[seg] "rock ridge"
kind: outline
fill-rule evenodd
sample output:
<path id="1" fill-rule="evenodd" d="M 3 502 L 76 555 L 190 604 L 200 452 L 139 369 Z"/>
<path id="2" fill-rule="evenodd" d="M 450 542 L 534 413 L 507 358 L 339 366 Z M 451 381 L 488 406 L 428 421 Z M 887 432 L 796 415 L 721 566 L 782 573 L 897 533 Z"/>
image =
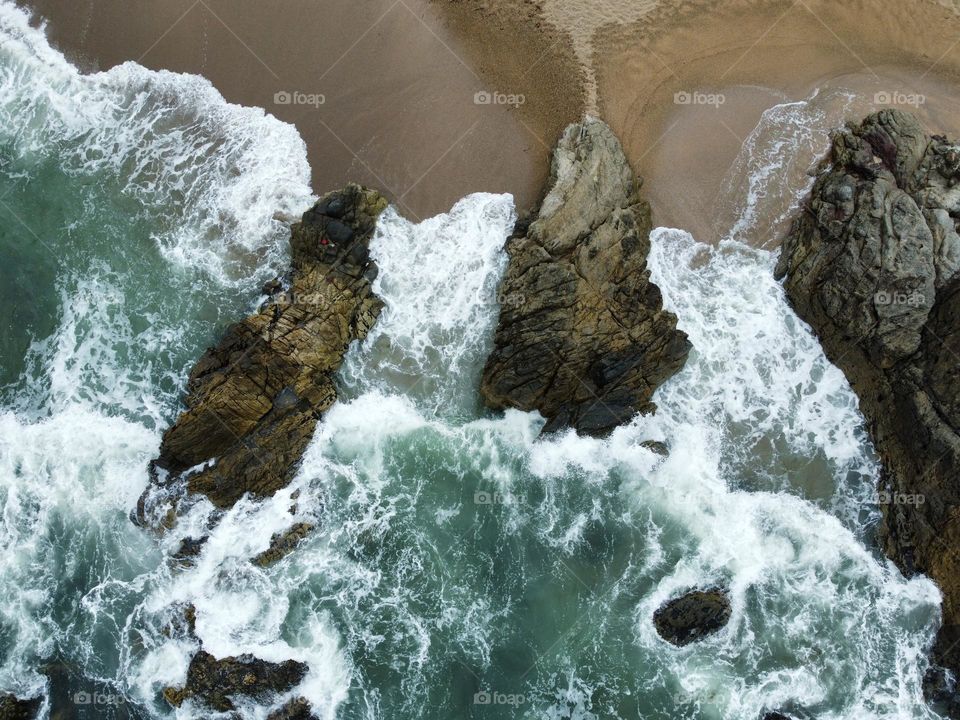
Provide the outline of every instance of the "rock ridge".
<path id="1" fill-rule="evenodd" d="M 519 221 L 507 245 L 509 264 L 500 288 L 501 311 L 492 352 L 482 373 L 481 394 L 489 407 L 540 411 L 546 418 L 545 432 L 571 427 L 584 434 L 604 435 L 639 412 L 650 413 L 656 408 L 650 399 L 658 386 L 683 367 L 690 348 L 686 335 L 676 327 L 676 317 L 662 307 L 662 298 L 646 267 L 651 226 L 650 206 L 639 197 L 639 184 L 614 133 L 600 120 L 589 118 L 566 128 L 554 152 L 548 189 L 537 213 Z"/>
<path id="2" fill-rule="evenodd" d="M 146 524 L 169 524 L 177 499 L 185 493 L 203 495 L 219 508 L 229 508 L 246 493 L 261 497 L 271 495 L 291 481 L 319 418 L 337 400 L 333 377 L 352 341 L 364 338 L 380 314 L 382 304 L 371 289 L 378 270 L 369 253 L 369 242 L 387 202 L 378 192 L 353 184 L 324 196 L 291 229 L 291 264 L 289 272 L 263 287 L 267 298 L 256 313 L 229 327 L 218 344 L 207 350 L 190 372 L 184 411 L 163 436 L 159 456 L 151 466 L 152 483 L 138 504 L 137 519 Z"/>
<path id="3" fill-rule="evenodd" d="M 811 195 L 786 237 L 776 271 L 795 310 L 817 332 L 828 358 L 844 372 L 857 394 L 883 465 L 877 498 L 883 517 L 879 535 L 883 548 L 905 574 L 926 573 L 943 592 L 942 623 L 933 651 L 933 660 L 956 675 L 960 669 L 960 415 L 960 274 L 960 146 L 939 135 L 928 135 L 913 115 L 896 110 L 883 110 L 833 133 L 831 151 L 819 168 Z M 927 682 L 928 696 L 944 704 L 952 717 L 960 717 L 960 701 L 948 676 L 943 683 Z"/>

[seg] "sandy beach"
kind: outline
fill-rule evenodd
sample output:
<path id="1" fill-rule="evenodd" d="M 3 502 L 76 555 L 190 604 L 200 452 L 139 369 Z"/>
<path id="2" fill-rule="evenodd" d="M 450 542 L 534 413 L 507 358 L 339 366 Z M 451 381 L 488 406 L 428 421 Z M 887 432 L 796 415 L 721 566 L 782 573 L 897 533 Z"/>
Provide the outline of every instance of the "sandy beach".
<path id="1" fill-rule="evenodd" d="M 758 126 L 765 110 L 782 103 L 806 102 L 825 133 L 811 150 L 791 148 L 796 157 L 790 176 L 781 178 L 783 195 L 767 198 L 750 243 L 768 247 L 778 245 L 784 227 L 779 222 L 794 200 L 793 190 L 806 185 L 806 174 L 826 150 L 825 130 L 864 116 L 880 107 L 898 106 L 915 113 L 931 128 L 955 136 L 960 128 L 960 104 L 956 90 L 960 72 L 960 21 L 954 8 L 928 1 L 905 3 L 876 0 L 836 3 L 811 0 L 757 3 L 736 1 L 665 3 L 633 24 L 606 27 L 596 34 L 593 60 L 598 80 L 600 112 L 621 138 L 637 172 L 644 177 L 657 223 L 687 229 L 704 242 L 718 239 L 718 228 L 730 228 L 732 216 L 748 192 L 744 174 L 732 170 L 751 131 Z M 785 131 L 774 123 L 758 132 L 753 141 L 771 146 Z"/>
<path id="2" fill-rule="evenodd" d="M 468 0 L 374 0 L 360 5 L 344 0 L 286 2 L 282 13 L 253 0 L 171 0 L 162 4 L 107 0 L 65 4 L 50 0 L 28 0 L 39 16 L 48 20 L 51 39 L 84 69 L 105 68 L 130 59 L 155 68 L 204 74 L 230 101 L 260 106 L 298 128 L 308 146 L 315 190 L 322 193 L 353 179 L 380 188 L 412 219 L 445 211 L 459 198 L 473 191 L 511 192 L 521 212 L 536 203 L 548 171 L 550 149 L 564 126 L 586 112 L 604 117 L 621 139 L 653 205 L 656 224 L 684 227 L 705 241 L 716 240 L 747 190 L 728 177 L 747 139 L 767 109 L 779 103 L 806 101 L 815 89 L 820 93 L 811 106 L 834 125 L 871 111 L 878 97 L 923 97 L 913 109 L 934 128 L 956 133 L 960 108 L 951 85 L 960 75 L 960 20 L 953 4 L 922 0 L 908 5 L 890 0 L 868 0 L 839 4 L 821 0 L 640 2 L 621 0 Z M 797 160 L 782 199 L 768 201 L 769 226 L 748 241 L 765 246 L 777 242 L 780 215 L 815 158 L 797 150 Z M 293 96 L 291 104 L 277 104 L 277 93 Z M 849 103 L 836 98 L 847 90 L 857 96 Z M 700 98 L 721 97 L 722 103 L 698 102 Z M 309 104 L 309 97 L 321 95 L 324 103 Z"/>
<path id="3" fill-rule="evenodd" d="M 163 3 L 122 0 L 87 0 L 75 3 L 34 0 L 24 3 L 46 22 L 52 42 L 85 71 L 104 69 L 132 59 L 150 68 L 202 74 L 231 102 L 259 106 L 297 127 L 308 146 L 315 191 L 323 193 L 352 180 L 382 189 L 411 220 L 445 211 L 462 196 L 474 191 L 513 192 L 520 210 L 535 202 L 547 173 L 549 151 L 561 128 L 581 115 L 579 82 L 572 56 L 544 22 L 532 39 L 516 13 L 529 13 L 520 2 L 508 12 L 491 15 L 469 3 L 430 3 L 425 0 L 373 0 L 361 3 L 344 0 L 294 0 L 279 7 L 254 0 L 170 0 Z"/>

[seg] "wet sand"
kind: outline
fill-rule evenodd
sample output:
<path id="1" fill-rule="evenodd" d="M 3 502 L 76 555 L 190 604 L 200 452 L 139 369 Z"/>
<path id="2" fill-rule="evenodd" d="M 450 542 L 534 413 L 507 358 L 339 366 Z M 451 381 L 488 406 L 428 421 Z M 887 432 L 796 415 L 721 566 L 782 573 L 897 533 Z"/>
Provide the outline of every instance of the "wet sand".
<path id="1" fill-rule="evenodd" d="M 931 130 L 960 138 L 960 19 L 957 0 L 853 0 L 841 3 L 824 0 L 540 0 L 540 16 L 569 43 L 584 81 L 584 109 L 605 119 L 618 134 L 652 204 L 655 223 L 687 229 L 704 242 L 716 242 L 737 227 L 736 239 L 767 248 L 778 245 L 793 209 L 811 182 L 810 173 L 827 148 L 829 130 L 885 106 L 916 112 Z M 789 157 L 761 189 L 751 183 L 763 170 L 762 162 L 778 153 Z M 512 1 L 478 2 L 474 5 L 512 8 Z M 497 63 L 502 55 L 487 46 L 486 63 Z M 525 25 L 529 38 L 535 35 L 532 22 Z M 750 223 L 737 223 L 750 210 Z"/>
<path id="2" fill-rule="evenodd" d="M 163 3 L 123 0 L 25 0 L 49 19 L 52 40 L 85 68 L 106 67 L 132 58 L 150 67 L 202 73 L 231 101 L 263 106 L 282 119 L 296 124 L 308 145 L 316 191 L 324 192 L 352 179 L 381 188 L 413 219 L 444 211 L 466 193 L 483 190 L 513 192 L 521 211 L 535 203 L 547 176 L 550 149 L 564 126 L 586 111 L 603 117 L 620 137 L 652 203 L 655 223 L 685 228 L 704 241 L 717 241 L 743 212 L 754 156 L 776 151 L 781 138 L 798 130 L 770 120 L 771 107 L 802 101 L 814 136 L 799 145 L 781 147 L 794 156 L 775 190 L 759 199 L 750 243 L 770 247 L 778 242 L 786 212 L 809 181 L 808 170 L 826 148 L 828 129 L 880 107 L 898 103 L 919 114 L 931 129 L 960 136 L 960 22 L 955 1 L 850 0 L 516 0 L 288 0 L 280 11 L 257 0 L 167 0 Z M 275 105 L 274 94 L 283 90 L 325 94 L 326 102 L 319 108 Z M 523 97 L 523 104 L 475 104 L 477 92 L 494 93 L 497 98 Z"/>
<path id="3" fill-rule="evenodd" d="M 445 211 L 462 196 L 475 191 L 512 192 L 521 210 L 536 202 L 548 171 L 549 150 L 563 126 L 581 116 L 580 82 L 569 46 L 545 23 L 533 42 L 520 43 L 531 10 L 522 2 L 513 3 L 494 17 L 468 3 L 412 0 L 288 0 L 281 5 L 254 0 L 76 0 L 28 0 L 23 3 L 48 22 L 48 32 L 54 44 L 84 70 L 105 69 L 131 59 L 151 68 L 203 74 L 231 102 L 260 106 L 285 121 L 294 123 L 307 143 L 315 190 L 320 194 L 352 180 L 382 189 L 409 218 L 418 219 Z M 276 104 L 277 92 L 324 95 L 323 105 Z M 476 103 L 477 93 L 523 95 L 523 104 Z"/>
<path id="4" fill-rule="evenodd" d="M 810 180 L 807 174 L 827 149 L 829 129 L 879 108 L 897 106 L 916 113 L 933 130 L 960 137 L 960 19 L 953 8 L 925 0 L 907 3 L 884 0 L 857 0 L 841 3 L 811 0 L 760 3 L 732 1 L 663 4 L 637 23 L 598 30 L 592 60 L 596 68 L 600 111 L 621 138 L 636 170 L 644 178 L 657 223 L 688 229 L 701 241 L 717 241 L 734 223 L 750 191 L 746 163 L 758 156 L 758 146 L 773 153 L 776 144 L 798 131 L 771 120 L 773 106 L 806 101 L 800 113 L 815 135 L 801 147 L 784 146 L 783 151 L 795 155 L 757 207 L 757 221 L 748 235 L 737 238 L 764 247 L 777 246 L 785 228 L 784 218 Z"/>

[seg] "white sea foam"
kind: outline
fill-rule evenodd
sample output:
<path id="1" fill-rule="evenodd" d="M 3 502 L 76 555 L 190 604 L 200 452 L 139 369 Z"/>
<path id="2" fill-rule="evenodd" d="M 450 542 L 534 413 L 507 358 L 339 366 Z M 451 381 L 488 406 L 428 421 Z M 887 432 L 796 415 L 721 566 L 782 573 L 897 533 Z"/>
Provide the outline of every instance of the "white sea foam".
<path id="1" fill-rule="evenodd" d="M 852 390 L 839 370 L 829 364 L 809 329 L 793 315 L 772 275 L 773 256 L 730 240 L 715 248 L 698 243 L 686 232 L 660 228 L 653 233 L 650 267 L 668 308 L 676 312 L 694 347 L 686 367 L 657 392 L 658 414 L 639 418 L 602 441 L 567 434 L 532 447 L 530 470 L 546 478 L 569 478 L 571 469 L 598 480 L 610 471 L 621 476 L 638 518 L 651 513 L 655 524 L 668 531 L 652 535 L 661 561 L 671 556 L 673 565 L 659 568 L 660 580 L 636 607 L 636 642 L 657 657 L 666 675 L 660 682 L 678 685 L 683 700 L 698 706 L 703 717 L 742 718 L 792 702 L 804 708 L 850 700 L 844 712 L 823 712 L 827 718 L 934 717 L 923 703 L 921 687 L 922 656 L 936 617 L 939 591 L 927 578 L 907 579 L 863 545 L 862 520 L 877 514 L 868 503 L 878 471 Z M 730 587 L 734 614 L 726 630 L 699 646 L 675 651 L 657 636 L 650 619 L 659 605 L 687 589 L 715 583 Z M 790 655 L 787 665 L 746 679 L 738 668 L 774 664 Z M 666 460 L 640 446 L 644 439 L 664 440 L 672 451 Z M 830 677 L 857 677 L 848 698 L 839 698 Z M 844 657 L 830 655 L 837 637 L 844 636 Z M 583 541 L 572 522 L 566 548 Z M 746 475 L 754 487 L 742 488 Z"/>
<path id="2" fill-rule="evenodd" d="M 738 720 L 775 707 L 823 704 L 825 719 L 930 717 L 919 692 L 923 649 L 932 636 L 938 593 L 924 578 L 908 580 L 863 545 L 876 466 L 851 389 L 788 307 L 772 275 L 772 255 L 729 241 L 710 249 L 678 230 L 656 230 L 650 260 L 654 280 L 695 346 L 686 368 L 657 392 L 658 415 L 636 419 L 603 440 L 567 434 L 538 440 L 542 417 L 516 411 L 477 417 L 476 386 L 497 314 L 496 286 L 506 261 L 501 249 L 515 217 L 510 196 L 479 194 L 464 198 L 448 213 L 415 225 L 388 210 L 372 244 L 385 311 L 366 342 L 351 349 L 340 380 L 347 394 L 322 421 L 293 484 L 262 503 L 244 499 L 210 526 L 211 505 L 199 502 L 159 544 L 127 522 L 176 397 L 150 374 L 147 361 L 183 335 L 143 332 L 129 317 L 131 279 L 111 270 L 61 286 L 59 328 L 34 348 L 31 362 L 42 377 L 42 414 L 0 414 L 1 615 L 13 641 L 0 670 L 0 688 L 28 694 L 45 686 L 35 664 L 55 649 L 156 716 L 169 712 L 158 691 L 182 683 L 198 642 L 165 634 L 164 627 L 189 602 L 197 609 L 196 632 L 204 647 L 217 656 L 252 653 L 266 660 L 300 659 L 311 668 L 305 681 L 288 694 L 308 697 L 318 717 L 333 720 L 351 694 L 367 718 L 415 716 L 433 674 L 451 665 L 492 669 L 514 613 L 533 626 L 553 621 L 525 594 L 554 569 L 578 591 L 584 582 L 570 564 L 606 569 L 590 555 L 598 526 L 643 546 L 592 602 L 591 629 L 606 632 L 626 605 L 628 631 L 604 641 L 629 644 L 630 678 L 607 678 L 613 649 L 560 642 L 536 659 L 552 669 L 530 674 L 525 713 L 558 719 L 604 717 L 600 688 L 645 698 L 672 693 L 661 717 L 675 717 L 674 707 L 697 705 L 698 717 Z M 284 227 L 273 214 L 298 212 L 310 201 L 304 147 L 294 131 L 259 111 L 227 105 L 202 78 L 150 72 L 132 64 L 87 77 L 76 72 L 9 2 L 0 5 L 0 122 L 20 129 L 18 152 L 43 155 L 60 150 L 69 173 L 113 173 L 124 192 L 141 203 L 181 208 L 154 237 L 171 268 L 202 270 L 211 287 L 238 286 L 252 262 L 268 272 L 282 254 Z M 728 628 L 700 645 L 677 650 L 658 638 L 649 619 L 658 604 L 686 588 L 712 582 L 729 585 L 735 611 Z M 796 104 L 771 111 L 765 119 L 795 137 L 791 146 L 754 144 L 743 170 L 748 186 L 736 238 L 765 213 L 777 159 L 809 141 L 821 116 Z M 318 526 L 299 549 L 270 569 L 249 563 L 279 533 L 301 520 Z M 185 536 L 209 538 L 192 566 L 176 568 L 163 561 Z M 396 673 L 404 704 L 393 708 L 362 665 L 378 660 L 374 680 Z M 536 600 L 544 604 L 569 602 L 570 588 L 554 581 Z M 238 699 L 242 716 L 264 720 L 269 708 Z M 490 556 L 470 554 L 495 522 Z M 641 445 L 652 438 L 670 445 L 665 459 Z M 176 712 L 182 720 L 209 716 L 189 703 Z M 494 580 L 516 588 L 498 600 Z M 75 615 L 54 612 L 57 602 L 76 608 Z M 493 493 L 503 508 L 485 507 Z M 561 623 L 555 637 L 573 638 Z"/>
<path id="3" fill-rule="evenodd" d="M 856 98 L 855 93 L 842 89 L 817 90 L 804 100 L 777 104 L 764 111 L 756 127 L 750 132 L 725 177 L 721 190 L 720 206 L 734 208 L 734 218 L 718 217 L 717 236 L 773 249 L 779 245 L 780 238 L 775 234 L 783 231 L 785 224 L 813 183 L 811 172 L 828 148 L 830 130 L 843 124 Z"/>
<path id="4" fill-rule="evenodd" d="M 358 525 L 332 531 L 357 537 L 367 530 L 383 537 L 403 523 L 407 512 L 431 491 L 423 478 L 398 479 L 396 447 L 416 442 L 458 449 L 463 460 L 456 466 L 469 495 L 476 486 L 516 493 L 525 484 L 516 465 L 547 482 L 545 501 L 538 508 L 511 507 L 506 529 L 520 533 L 529 525 L 543 544 L 569 557 L 585 544 L 587 528 L 605 520 L 602 498 L 611 477 L 619 477 L 637 526 L 641 524 L 650 547 L 638 573 L 655 581 L 635 609 L 635 641 L 663 670 L 647 689 L 677 683 L 708 717 L 739 719 L 781 705 L 845 704 L 846 710 L 825 717 L 926 717 L 920 686 L 921 658 L 935 621 L 939 593 L 927 579 L 905 580 L 894 567 L 864 547 L 863 520 L 877 517 L 875 509 L 864 505 L 875 483 L 877 468 L 853 394 L 841 372 L 828 363 L 810 330 L 793 315 L 772 275 L 773 255 L 730 241 L 711 249 L 680 230 L 656 230 L 650 264 L 667 306 L 676 312 L 695 349 L 685 369 L 657 392 L 658 415 L 639 418 L 604 441 L 570 434 L 532 442 L 542 420 L 535 414 L 513 413 L 453 426 L 410 397 L 402 383 L 383 383 L 391 370 L 372 360 L 352 367 L 350 379 L 356 398 L 329 411 L 305 459 L 301 481 L 321 492 L 335 476 L 349 483 Z M 386 315 L 377 335 L 382 346 L 414 368 L 483 363 L 482 347 L 460 322 L 442 346 L 420 340 L 420 328 L 444 323 L 453 299 L 484 284 L 490 265 L 477 262 L 472 277 L 446 273 L 438 280 L 412 280 L 411 254 L 420 266 L 441 267 L 444 250 L 419 241 L 418 228 L 387 223 L 378 245 L 383 287 L 391 287 L 391 272 L 404 272 L 389 294 L 392 306 L 419 310 L 416 322 L 407 314 Z M 729 628 L 705 645 L 710 652 L 672 649 L 656 636 L 650 618 L 655 608 L 680 591 L 714 582 L 730 586 L 734 612 Z M 556 717 L 591 716 L 583 686 L 557 688 Z M 490 629 L 482 624 L 462 628 L 481 661 L 489 652 Z M 430 653 L 423 618 L 406 616 L 407 631 L 420 637 L 418 667 Z M 595 497 L 575 513 L 569 508 L 571 482 Z M 649 438 L 667 442 L 672 452 L 665 460 L 640 445 Z M 485 212 L 483 197 L 462 200 L 455 215 Z M 462 514 L 463 506 L 453 506 L 434 516 L 439 526 Z M 833 644 L 844 635 L 842 657 L 832 657 Z M 745 678 L 742 668 L 772 666 Z M 857 675 L 847 686 L 832 679 Z M 415 602 L 403 592 L 394 602 Z M 444 617 L 460 616 L 451 605 Z M 456 308 L 458 319 L 471 314 Z"/>
<path id="5" fill-rule="evenodd" d="M 68 640 L 81 646 L 90 642 L 89 616 L 82 610 L 73 628 L 58 628 L 49 613 L 61 583 L 86 582 L 85 549 L 92 544 L 100 547 L 102 571 L 109 575 L 115 572 L 123 573 L 126 562 L 118 552 L 130 552 L 133 566 L 149 561 L 154 552 L 150 543 L 126 521 L 127 513 L 146 483 L 146 463 L 155 451 L 158 436 L 142 426 L 75 405 L 38 423 L 26 424 L 9 412 L 0 415 L 0 505 L 4 516 L 0 528 L 0 616 L 7 631 L 5 660 L 0 667 L 0 686 L 30 695 L 43 688 L 45 682 L 37 673 L 37 661 L 57 649 L 57 643 Z M 91 664 L 90 673 L 95 675 L 101 669 Z"/>
<path id="6" fill-rule="evenodd" d="M 308 207 L 311 197 L 305 145 L 294 127 L 280 122 L 260 109 L 228 104 L 206 79 L 199 76 L 149 70 L 130 61 L 105 72 L 83 75 L 50 46 L 42 30 L 31 27 L 27 13 L 6 0 L 0 4 L 0 122 L 18 154 L 57 158 L 65 171 L 86 177 L 112 170 L 122 191 L 147 207 L 178 208 L 165 226 L 157 227 L 154 240 L 172 265 L 208 273 L 221 282 L 248 282 L 250 266 L 268 272 L 283 257 L 286 224 L 274 218 L 294 216 Z"/>
<path id="7" fill-rule="evenodd" d="M 414 225 L 389 208 L 380 219 L 370 250 L 381 271 L 373 290 L 385 301 L 385 309 L 364 344 L 350 351 L 341 376 L 355 385 L 361 377 L 368 387 L 374 383 L 383 388 L 405 391 L 436 412 L 448 414 L 473 410 L 475 403 L 474 389 L 479 377 L 477 359 L 488 345 L 497 313 L 497 286 L 507 261 L 502 249 L 516 219 L 511 196 L 477 193 L 460 200 L 449 212 Z"/>

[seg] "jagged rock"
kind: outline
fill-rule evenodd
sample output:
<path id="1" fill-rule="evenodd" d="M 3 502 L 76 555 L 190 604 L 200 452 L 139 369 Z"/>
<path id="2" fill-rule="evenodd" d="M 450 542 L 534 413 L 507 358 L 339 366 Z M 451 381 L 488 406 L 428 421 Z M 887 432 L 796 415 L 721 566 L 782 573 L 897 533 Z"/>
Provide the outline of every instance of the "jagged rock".
<path id="1" fill-rule="evenodd" d="M 0 694 L 0 720 L 33 720 L 38 717 L 43 703 L 43 698 L 21 699 L 12 694 L 6 693 Z"/>
<path id="2" fill-rule="evenodd" d="M 161 631 L 165 637 L 176 638 L 185 638 L 196 639 L 196 608 L 194 604 L 190 603 L 179 603 L 173 606 L 173 610 L 170 621 Z"/>
<path id="3" fill-rule="evenodd" d="M 291 700 L 279 709 L 272 712 L 267 716 L 267 720 L 317 720 L 312 713 L 311 707 L 305 698 L 299 697 Z"/>
<path id="4" fill-rule="evenodd" d="M 182 540 L 176 552 L 174 553 L 173 558 L 179 565 L 188 566 L 193 564 L 196 557 L 201 553 L 204 546 L 210 537 L 204 536 L 199 538 L 187 537 Z"/>
<path id="5" fill-rule="evenodd" d="M 229 327 L 217 346 L 209 349 L 193 368 L 188 381 L 185 411 L 164 435 L 158 459 L 152 465 L 153 486 L 166 486 L 183 477 L 189 492 L 205 494 L 217 507 L 228 508 L 246 493 L 266 497 L 289 483 L 320 416 L 337 398 L 332 378 L 351 342 L 364 337 L 378 317 L 382 304 L 370 287 L 378 269 L 369 256 L 368 245 L 378 217 L 388 203 L 378 192 L 350 184 L 343 190 L 326 195 L 291 228 L 291 271 L 266 289 L 272 294 L 257 313 Z M 163 513 L 153 506 L 167 497 L 148 488 L 138 506 L 137 517 L 142 523 Z M 169 525 L 169 516 L 160 522 Z"/>
<path id="6" fill-rule="evenodd" d="M 763 716 L 763 720 L 792 720 L 790 717 L 779 712 L 768 712 Z"/>
<path id="7" fill-rule="evenodd" d="M 649 205 L 638 196 L 639 185 L 614 134 L 601 120 L 589 119 L 567 127 L 554 153 L 548 191 L 536 217 L 519 222 L 507 245 L 510 264 L 500 287 L 500 296 L 516 300 L 502 305 L 493 349 L 483 372 L 481 392 L 489 407 L 539 410 L 547 419 L 545 432 L 571 427 L 584 434 L 603 435 L 640 412 L 652 412 L 656 407 L 649 401 L 656 388 L 683 366 L 690 348 L 686 335 L 676 329 L 676 316 L 663 309 L 659 289 L 651 283 L 646 265 L 651 225 Z"/>
<path id="8" fill-rule="evenodd" d="M 939 136 L 927 136 L 914 116 L 895 110 L 884 110 L 834 133 L 831 152 L 819 169 L 810 199 L 786 237 L 776 271 L 795 310 L 819 335 L 826 355 L 844 372 L 857 394 L 883 465 L 879 497 L 883 518 L 880 539 L 886 552 L 906 574 L 927 573 L 943 591 L 943 621 L 934 650 L 934 661 L 960 671 L 960 540 L 960 362 L 960 235 L 960 147 Z"/>
<path id="9" fill-rule="evenodd" d="M 952 718 L 960 717 L 960 699 L 956 691 L 956 680 L 951 672 L 940 666 L 931 666 L 923 678 L 923 689 L 924 695 L 942 714 Z"/>
<path id="10" fill-rule="evenodd" d="M 272 663 L 247 655 L 226 658 L 218 660 L 205 651 L 201 650 L 194 655 L 189 666 L 185 686 L 181 688 L 164 688 L 163 695 L 173 707 L 178 707 L 186 700 L 193 699 L 201 702 L 212 709 L 223 712 L 236 709 L 231 697 L 241 695 L 260 700 L 267 700 L 273 695 L 285 692 L 302 681 L 308 670 L 306 663 L 290 660 L 279 663 Z"/>
<path id="11" fill-rule="evenodd" d="M 730 619 L 732 608 L 726 592 L 717 589 L 691 591 L 662 605 L 654 614 L 653 621 L 659 635 L 665 640 L 679 646 L 683 646 L 703 638 L 722 629 Z"/>
<path id="12" fill-rule="evenodd" d="M 268 548 L 251 559 L 252 563 L 260 567 L 267 567 L 274 564 L 294 550 L 299 543 L 314 529 L 315 525 L 311 523 L 302 522 L 294 525 L 283 533 L 275 533 L 272 537 Z"/>
<path id="13" fill-rule="evenodd" d="M 640 443 L 640 446 L 645 448 L 658 455 L 665 457 L 669 457 L 670 452 L 668 446 L 664 443 L 660 441 L 651 441 L 645 441 Z"/>

